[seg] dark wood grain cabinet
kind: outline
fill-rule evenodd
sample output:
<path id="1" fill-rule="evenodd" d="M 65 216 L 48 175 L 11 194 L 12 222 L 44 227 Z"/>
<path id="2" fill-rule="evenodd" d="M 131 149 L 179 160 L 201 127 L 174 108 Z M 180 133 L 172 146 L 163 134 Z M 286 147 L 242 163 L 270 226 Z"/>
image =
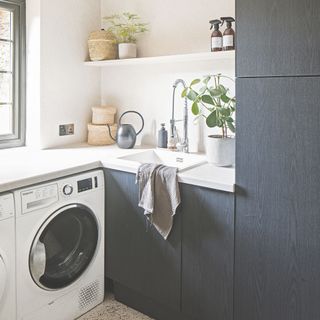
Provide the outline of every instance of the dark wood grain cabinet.
<path id="1" fill-rule="evenodd" d="M 138 207 L 138 187 L 135 183 L 135 175 L 133 174 L 111 170 L 105 170 L 106 180 L 106 275 L 114 281 L 144 296 L 152 299 L 165 307 L 174 310 L 180 310 L 180 297 L 181 279 L 180 275 L 181 265 L 181 215 L 177 215 L 175 221 L 173 229 L 169 239 L 166 242 L 153 227 L 148 226 L 142 209 Z"/>
<path id="2" fill-rule="evenodd" d="M 197 320 L 232 320 L 233 316 L 233 273 L 234 251 L 234 195 L 232 194 L 189 185 L 181 185 L 182 203 L 182 305 L 182 311 L 184 315 L 184 319 Z"/>
<path id="3" fill-rule="evenodd" d="M 320 75 L 320 38 L 319 34 L 320 26 L 320 9 L 319 0 L 236 0 L 237 38 L 236 44 L 237 48 L 237 63 L 236 72 L 238 77 L 285 76 L 289 76 Z"/>
<path id="4" fill-rule="evenodd" d="M 319 168 L 320 158 L 320 77 L 295 78 L 237 79 L 238 110 L 237 119 L 237 161 L 236 180 L 237 186 L 235 234 L 235 320 L 311 320 L 320 319 L 320 198 L 320 172 Z"/>
<path id="5" fill-rule="evenodd" d="M 116 283 L 120 298 L 123 302 L 159 320 L 232 320 L 233 308 L 234 217 L 234 195 L 184 184 L 180 184 L 182 202 L 176 215 L 173 229 L 167 241 L 162 238 L 153 227 L 147 225 L 142 209 L 138 208 L 138 188 L 135 182 L 135 175 L 128 173 L 112 170 L 105 170 L 106 182 L 106 275 Z"/>

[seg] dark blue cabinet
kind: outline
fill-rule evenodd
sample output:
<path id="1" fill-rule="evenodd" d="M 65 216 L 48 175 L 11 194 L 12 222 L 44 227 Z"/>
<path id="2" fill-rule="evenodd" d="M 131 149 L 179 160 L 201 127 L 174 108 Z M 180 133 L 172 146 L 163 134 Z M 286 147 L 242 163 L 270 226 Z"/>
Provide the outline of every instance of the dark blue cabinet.
<path id="1" fill-rule="evenodd" d="M 234 195 L 232 194 L 189 185 L 182 185 L 181 190 L 183 202 L 181 207 L 182 212 L 182 311 L 185 319 L 196 320 L 233 320 L 233 273 L 234 251 Z"/>
<path id="2" fill-rule="evenodd" d="M 236 0 L 237 38 L 237 77 L 292 76 L 320 75 L 320 38 L 319 34 L 320 26 L 320 7 L 319 0 Z"/>
<path id="3" fill-rule="evenodd" d="M 148 225 L 142 209 L 138 207 L 138 187 L 135 183 L 135 175 L 128 173 L 112 170 L 105 170 L 106 182 L 106 276 L 115 282 L 116 295 L 122 296 L 132 293 L 124 302 L 135 307 L 140 308 L 132 297 L 140 295 L 143 300 L 151 299 L 152 302 L 157 302 L 161 308 L 166 309 L 173 312 L 180 309 L 180 297 L 181 279 L 180 275 L 181 265 L 181 214 L 175 217 L 174 227 L 167 242 L 162 238 L 154 228 Z M 157 313 L 156 307 L 149 312 L 155 317 Z M 143 307 L 141 311 L 148 312 L 144 307 L 148 308 L 150 304 Z"/>
<path id="4" fill-rule="evenodd" d="M 237 156 L 236 181 L 237 185 L 235 235 L 235 320 L 311 320 L 320 319 L 320 198 L 320 172 L 319 168 L 320 154 L 320 78 L 312 77 L 268 78 L 237 79 L 238 110 L 237 119 Z"/>
<path id="5" fill-rule="evenodd" d="M 162 238 L 153 227 L 147 225 L 142 209 L 138 208 L 138 188 L 135 182 L 135 175 L 128 173 L 112 170 L 105 170 L 106 180 L 106 275 L 114 282 L 116 298 L 121 301 L 159 320 L 232 320 L 233 308 L 234 217 L 234 195 L 184 184 L 180 184 L 182 203 L 175 217 L 173 229 L 167 241 Z"/>

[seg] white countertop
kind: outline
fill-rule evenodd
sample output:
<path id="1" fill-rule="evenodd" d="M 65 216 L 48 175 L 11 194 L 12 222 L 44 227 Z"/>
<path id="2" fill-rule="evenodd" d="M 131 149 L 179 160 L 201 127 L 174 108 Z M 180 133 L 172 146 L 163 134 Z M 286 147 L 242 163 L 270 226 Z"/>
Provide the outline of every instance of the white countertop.
<path id="1" fill-rule="evenodd" d="M 0 150 L 0 193 L 21 188 L 27 186 L 36 184 L 93 169 L 100 168 L 108 168 L 135 173 L 135 169 L 127 166 L 125 161 L 116 158 L 151 149 L 150 147 L 138 147 L 130 150 L 120 149 L 116 146 L 94 147 L 84 144 L 73 146 L 68 146 L 58 149 L 40 150 L 36 150 L 28 148 L 21 148 Z M 179 182 L 205 187 L 228 192 L 234 192 L 235 186 L 235 168 L 219 168 L 208 164 L 204 164 L 195 168 L 178 173 Z"/>

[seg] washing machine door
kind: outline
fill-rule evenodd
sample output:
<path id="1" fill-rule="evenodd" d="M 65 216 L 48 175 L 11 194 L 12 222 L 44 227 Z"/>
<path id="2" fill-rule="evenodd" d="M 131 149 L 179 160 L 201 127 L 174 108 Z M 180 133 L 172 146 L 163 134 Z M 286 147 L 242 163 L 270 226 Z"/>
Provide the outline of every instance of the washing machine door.
<path id="1" fill-rule="evenodd" d="M 67 287 L 76 281 L 86 270 L 93 259 L 97 248 L 99 236 L 99 230 L 98 223 L 93 213 L 88 207 L 78 204 L 73 204 L 62 208 L 51 215 L 38 232 L 33 242 L 30 252 L 29 261 L 30 273 L 35 283 L 40 287 L 46 290 L 58 290 Z"/>
<path id="2" fill-rule="evenodd" d="M 2 301 L 3 297 L 5 291 L 7 274 L 4 260 L 0 254 L 0 306 Z"/>

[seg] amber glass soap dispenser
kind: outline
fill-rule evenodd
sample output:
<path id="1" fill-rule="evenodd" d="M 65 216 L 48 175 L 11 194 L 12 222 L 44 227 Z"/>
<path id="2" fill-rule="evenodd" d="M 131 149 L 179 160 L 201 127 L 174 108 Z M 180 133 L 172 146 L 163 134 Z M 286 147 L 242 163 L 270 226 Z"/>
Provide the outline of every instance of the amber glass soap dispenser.
<path id="1" fill-rule="evenodd" d="M 220 20 L 212 20 L 209 22 L 211 25 L 210 31 L 211 30 L 214 28 L 214 29 L 211 35 L 211 52 L 222 51 L 223 40 L 221 31 L 219 29 L 221 22 Z"/>
<path id="2" fill-rule="evenodd" d="M 224 51 L 233 50 L 235 49 L 235 32 L 233 28 L 232 27 L 232 23 L 235 22 L 235 19 L 231 17 L 221 17 L 222 22 L 221 27 L 225 21 L 227 25 L 226 29 L 223 34 L 223 49 Z"/>

